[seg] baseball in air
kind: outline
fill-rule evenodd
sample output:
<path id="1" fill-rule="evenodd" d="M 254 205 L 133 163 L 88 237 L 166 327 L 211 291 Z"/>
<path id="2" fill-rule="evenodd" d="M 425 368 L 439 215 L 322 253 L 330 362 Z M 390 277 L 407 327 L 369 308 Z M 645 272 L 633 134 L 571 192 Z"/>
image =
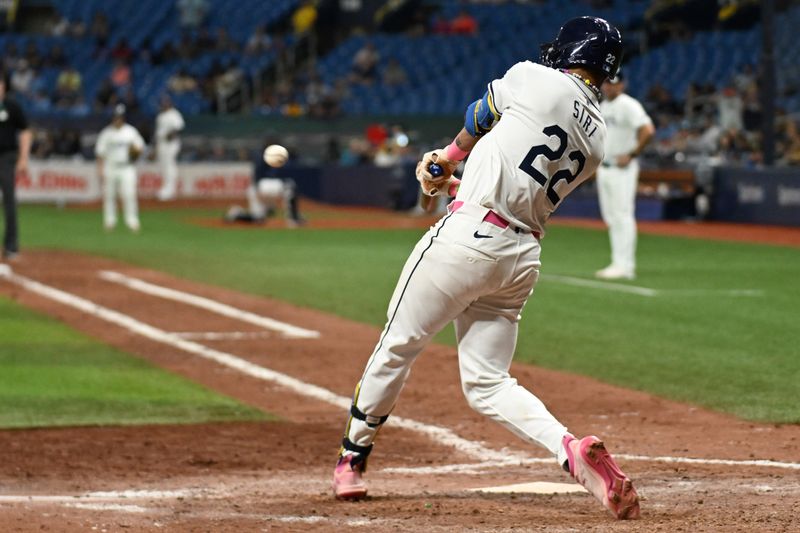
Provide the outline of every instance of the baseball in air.
<path id="1" fill-rule="evenodd" d="M 275 167 L 275 168 L 284 166 L 288 160 L 289 154 L 287 149 L 281 145 L 273 144 L 266 148 L 263 155 L 264 161 L 271 167 Z"/>

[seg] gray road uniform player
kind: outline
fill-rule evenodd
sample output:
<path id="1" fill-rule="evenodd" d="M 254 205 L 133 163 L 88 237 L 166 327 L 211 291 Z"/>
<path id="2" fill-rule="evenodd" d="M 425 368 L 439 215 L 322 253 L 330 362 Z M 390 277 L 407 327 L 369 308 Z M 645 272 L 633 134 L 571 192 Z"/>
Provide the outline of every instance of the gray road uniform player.
<path id="1" fill-rule="evenodd" d="M 548 218 L 566 196 L 595 172 L 603 157 L 606 129 L 599 107 L 597 87 L 605 76 L 598 65 L 592 82 L 578 60 L 551 63 L 550 67 L 526 61 L 512 66 L 502 78 L 489 82 L 485 96 L 467 108 L 465 127 L 453 143 L 479 137 L 466 164 L 462 182 L 448 213 L 420 239 L 407 261 L 389 305 L 388 322 L 357 386 L 334 479 L 334 493 L 339 497 L 360 497 L 367 493 L 360 476 L 377 431 L 393 410 L 416 356 L 438 331 L 454 320 L 458 344 L 458 358 L 463 392 L 470 406 L 527 441 L 546 448 L 583 483 L 576 471 L 584 467 L 577 456 L 601 442 L 594 437 L 576 440 L 539 399 L 509 375 L 522 310 L 537 281 L 540 264 L 540 243 Z M 600 47 L 600 63 L 609 57 L 608 71 L 617 69 L 621 43 L 618 31 L 603 20 L 584 17 L 567 22 L 559 34 L 560 38 L 578 26 L 577 38 Z M 621 509 L 611 509 L 620 519 L 638 514 L 638 502 L 630 485 Z M 429 153 L 432 161 L 452 161 L 453 147 Z M 592 490 L 602 500 L 608 500 L 609 486 Z M 614 40 L 612 48 L 602 49 L 610 34 Z M 573 49 L 581 43 L 569 41 Z"/>

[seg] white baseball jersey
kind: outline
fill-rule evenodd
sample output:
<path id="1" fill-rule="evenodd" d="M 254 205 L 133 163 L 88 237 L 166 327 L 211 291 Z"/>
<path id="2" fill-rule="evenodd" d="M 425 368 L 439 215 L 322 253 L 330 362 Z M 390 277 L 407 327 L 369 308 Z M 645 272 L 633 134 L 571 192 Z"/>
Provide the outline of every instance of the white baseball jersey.
<path id="1" fill-rule="evenodd" d="M 129 155 L 129 150 L 131 146 L 135 146 L 143 151 L 145 143 L 137 129 L 126 123 L 118 128 L 112 125 L 107 126 L 101 131 L 96 144 L 95 151 L 96 156 L 103 158 L 105 166 L 109 167 L 129 165 L 131 163 Z"/>
<path id="2" fill-rule="evenodd" d="M 172 107 L 157 114 L 156 123 L 156 130 L 155 135 L 158 144 L 172 142 L 179 143 L 178 137 L 170 141 L 166 138 L 170 132 L 179 132 L 184 129 L 185 123 L 181 114 L 176 108 Z"/>
<path id="3" fill-rule="evenodd" d="M 608 132 L 605 150 L 605 160 L 613 165 L 617 156 L 631 153 L 638 146 L 637 132 L 641 126 L 652 124 L 652 120 L 638 101 L 627 94 L 623 93 L 612 100 L 605 100 L 599 105 L 607 126 Z"/>
<path id="4" fill-rule="evenodd" d="M 490 96 L 495 109 L 503 118 L 478 142 L 468 159 L 457 200 L 488 207 L 514 225 L 543 234 L 546 221 L 563 198 L 593 174 L 603 157 L 606 129 L 596 96 L 580 79 L 566 73 L 527 61 L 518 63 L 509 69 L 502 79 L 493 80 L 489 85 Z"/>

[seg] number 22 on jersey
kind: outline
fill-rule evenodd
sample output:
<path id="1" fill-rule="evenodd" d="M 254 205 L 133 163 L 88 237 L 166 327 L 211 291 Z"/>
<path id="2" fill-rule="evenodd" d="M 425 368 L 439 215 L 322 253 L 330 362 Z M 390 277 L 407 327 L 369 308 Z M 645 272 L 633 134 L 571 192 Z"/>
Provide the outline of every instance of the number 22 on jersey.
<path id="1" fill-rule="evenodd" d="M 554 187 L 562 180 L 566 180 L 567 184 L 571 183 L 583 170 L 586 160 L 585 155 L 579 150 L 572 151 L 567 156 L 570 161 L 570 167 L 572 162 L 577 162 L 578 166 L 574 174 L 569 168 L 559 170 L 551 176 L 547 176 L 532 165 L 538 156 L 543 156 L 550 161 L 560 160 L 563 156 L 568 144 L 568 133 L 558 125 L 546 126 L 542 131 L 546 136 L 559 138 L 559 146 L 554 150 L 545 144 L 537 145 L 531 148 L 519 166 L 520 169 L 529 175 L 545 189 L 547 197 L 555 207 L 561 200 Z"/>

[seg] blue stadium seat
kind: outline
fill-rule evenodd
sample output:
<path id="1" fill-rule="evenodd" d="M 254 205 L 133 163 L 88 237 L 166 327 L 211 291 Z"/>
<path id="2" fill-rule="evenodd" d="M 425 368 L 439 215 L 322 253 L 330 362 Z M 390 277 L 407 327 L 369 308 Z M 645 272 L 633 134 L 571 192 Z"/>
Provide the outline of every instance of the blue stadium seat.
<path id="1" fill-rule="evenodd" d="M 641 0 L 614 0 L 608 8 L 592 8 L 591 3 L 546 0 L 534 6 L 511 2 L 499 5 L 464 2 L 460 0 L 424 0 L 426 5 L 438 7 L 443 18 L 452 18 L 464 8 L 479 21 L 480 36 L 424 35 L 415 37 L 393 34 L 351 37 L 316 62 L 323 81 L 332 84 L 350 74 L 352 58 L 368 39 L 374 42 L 384 60 L 394 56 L 407 72 L 409 82 L 400 89 L 376 84 L 370 87 L 356 86 L 343 106 L 346 112 L 461 113 L 467 103 L 481 94 L 489 80 L 501 76 L 510 65 L 521 60 L 537 58 L 540 43 L 551 38 L 559 24 L 571 16 L 590 14 L 601 16 L 622 27 L 643 18 L 649 3 Z M 700 32 L 685 41 L 672 41 L 624 63 L 631 94 L 641 98 L 655 81 L 662 83 L 675 98 L 682 98 L 690 82 L 711 83 L 720 88 L 747 63 L 755 64 L 760 52 L 759 27 L 750 30 Z M 118 3 L 114 10 L 107 10 L 107 0 L 51 0 L 55 8 L 71 21 L 81 21 L 89 27 L 97 11 L 105 12 L 111 29 L 110 46 L 126 39 L 133 48 L 147 45 L 155 51 L 182 38 L 175 1 L 145 0 Z M 136 60 L 133 65 L 134 90 L 143 107 L 154 110 L 170 76 L 182 66 L 198 78 L 204 77 L 215 63 L 239 65 L 252 78 L 275 61 L 274 53 L 269 52 L 253 56 L 209 51 L 192 60 L 156 66 Z M 286 18 L 301 0 L 210 0 L 209 28 L 225 28 L 232 39 L 243 45 L 259 24 L 271 24 Z M 21 49 L 33 42 L 43 55 L 56 43 L 62 46 L 71 63 L 83 74 L 84 99 L 91 102 L 99 85 L 109 75 L 110 67 L 97 61 L 95 41 L 90 35 L 82 38 L 0 34 L 0 50 L 15 42 Z M 776 47 L 783 52 L 777 56 L 780 89 L 790 91 L 800 89 L 800 70 L 795 59 L 800 56 L 800 41 L 793 36 L 800 23 L 800 5 L 782 12 L 777 20 Z M 198 92 L 180 96 L 180 104 L 191 111 L 209 108 Z M 51 91 L 58 76 L 58 69 L 42 69 L 37 86 Z M 782 106 L 797 111 L 798 94 L 787 94 L 779 101 Z"/>

